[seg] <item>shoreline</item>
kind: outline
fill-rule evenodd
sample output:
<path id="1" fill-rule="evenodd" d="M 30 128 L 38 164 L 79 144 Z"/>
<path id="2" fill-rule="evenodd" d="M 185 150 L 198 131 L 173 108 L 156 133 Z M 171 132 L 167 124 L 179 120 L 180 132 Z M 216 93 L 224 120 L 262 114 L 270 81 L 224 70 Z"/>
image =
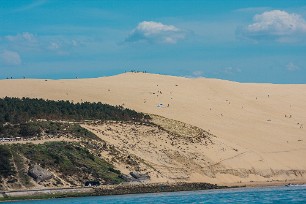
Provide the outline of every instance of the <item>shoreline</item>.
<path id="1" fill-rule="evenodd" d="M 158 193 L 165 192 L 195 191 L 204 190 L 236 189 L 251 188 L 277 187 L 281 186 L 285 186 L 289 184 L 297 185 L 301 185 L 306 184 L 306 181 L 297 181 L 285 182 L 276 181 L 272 182 L 259 182 L 249 183 L 249 185 L 244 185 L 243 183 L 239 183 L 228 185 L 220 185 L 205 183 L 146 183 L 128 184 L 112 185 L 102 186 L 91 188 L 92 187 L 65 188 L 43 189 L 21 190 L 4 191 L 0 191 L 0 202 L 12 201 L 29 200 L 40 200 L 60 198 L 82 197 L 97 196 L 125 195 L 130 194 Z"/>
<path id="2" fill-rule="evenodd" d="M 77 197 L 100 196 L 118 195 L 135 194 L 150 193 L 169 192 L 188 191 L 203 190 L 222 189 L 231 188 L 227 186 L 219 186 L 215 184 L 203 183 L 136 183 L 128 183 L 130 184 L 108 185 L 96 187 L 92 187 L 82 188 L 83 187 L 75 188 L 63 188 L 47 189 L 43 189 L 12 191 L 0 191 L 0 202 L 10 201 L 27 200 L 36 200 L 49 199 L 60 198 Z M 237 186 L 232 188 L 238 188 Z"/>
<path id="3" fill-rule="evenodd" d="M 304 180 L 293 180 L 281 181 L 276 180 L 272 181 L 256 181 L 250 182 L 232 183 L 228 183 L 224 184 L 222 183 L 219 185 L 227 185 L 233 187 L 238 186 L 236 187 L 241 187 L 241 186 L 250 188 L 255 187 L 270 187 L 285 186 L 289 184 L 298 185 L 302 185 L 306 184 L 306 180 L 302 179 Z"/>

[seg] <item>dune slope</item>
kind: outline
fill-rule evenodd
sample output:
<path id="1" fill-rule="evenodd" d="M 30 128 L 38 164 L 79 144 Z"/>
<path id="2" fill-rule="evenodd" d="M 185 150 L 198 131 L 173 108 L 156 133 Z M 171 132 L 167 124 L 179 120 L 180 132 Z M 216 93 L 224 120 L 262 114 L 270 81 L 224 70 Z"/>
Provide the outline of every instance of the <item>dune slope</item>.
<path id="1" fill-rule="evenodd" d="M 301 181 L 306 179 L 306 121 L 306 85 L 245 84 L 221 80 L 200 78 L 196 79 L 140 73 L 128 73 L 115 76 L 91 79 L 57 80 L 28 79 L 14 80 L 0 80 L 0 97 L 7 96 L 41 98 L 56 100 L 60 99 L 71 100 L 75 102 L 88 101 L 99 101 L 115 105 L 122 105 L 142 112 L 159 115 L 167 118 L 177 120 L 203 129 L 215 135 L 221 149 L 211 148 L 201 149 L 200 153 L 208 157 L 211 163 L 222 165 L 223 170 L 212 178 L 206 178 L 211 182 L 219 183 L 248 182 L 253 181 L 292 180 Z M 190 180 L 196 181 L 201 175 L 191 174 Z M 248 172 L 243 175 L 241 172 Z M 236 174 L 236 170 L 241 173 Z M 201 177 L 201 181 L 205 179 Z"/>

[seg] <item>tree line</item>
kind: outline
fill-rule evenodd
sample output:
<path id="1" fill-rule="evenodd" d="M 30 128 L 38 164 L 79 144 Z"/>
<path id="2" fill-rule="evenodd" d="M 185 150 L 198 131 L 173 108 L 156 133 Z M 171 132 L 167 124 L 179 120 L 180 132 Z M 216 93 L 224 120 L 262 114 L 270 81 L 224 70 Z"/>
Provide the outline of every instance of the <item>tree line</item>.
<path id="1" fill-rule="evenodd" d="M 56 101 L 40 99 L 22 98 L 16 98 L 7 97 L 0 99 L 0 124 L 8 123 L 15 124 L 28 122 L 28 121 L 37 119 L 58 120 L 72 120 L 76 121 L 87 120 L 103 120 L 126 121 L 143 121 L 150 118 L 149 116 L 121 106 L 113 106 L 99 102 L 95 103 L 86 102 L 78 103 L 73 103 L 69 101 L 60 100 Z"/>

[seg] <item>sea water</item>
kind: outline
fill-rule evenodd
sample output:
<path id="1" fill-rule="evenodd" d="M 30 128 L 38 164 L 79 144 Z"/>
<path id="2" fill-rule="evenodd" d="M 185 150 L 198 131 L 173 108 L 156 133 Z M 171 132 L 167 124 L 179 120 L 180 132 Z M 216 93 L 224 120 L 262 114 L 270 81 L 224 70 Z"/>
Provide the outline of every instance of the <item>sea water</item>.
<path id="1" fill-rule="evenodd" d="M 301 203 L 306 204 L 306 186 L 292 186 L 288 187 L 276 187 L 254 188 L 225 189 L 221 190 L 213 190 L 176 192 L 162 193 L 142 194 L 107 196 L 84 197 L 72 198 L 27 201 L 7 202 L 7 203 L 30 204 L 99 204 L 128 203 L 126 204 L 151 203 L 173 203 L 177 204 L 184 203 L 203 203 L 207 204 L 226 203 L 275 203 Z"/>

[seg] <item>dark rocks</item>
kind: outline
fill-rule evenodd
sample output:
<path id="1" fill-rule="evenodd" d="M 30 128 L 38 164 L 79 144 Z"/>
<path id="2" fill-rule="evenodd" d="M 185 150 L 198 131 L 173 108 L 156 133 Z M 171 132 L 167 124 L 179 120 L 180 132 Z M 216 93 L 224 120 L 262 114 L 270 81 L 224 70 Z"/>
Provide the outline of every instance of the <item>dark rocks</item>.
<path id="1" fill-rule="evenodd" d="M 132 182 L 137 180 L 132 177 L 133 176 L 123 174 L 118 177 L 122 179 L 126 182 Z"/>
<path id="2" fill-rule="evenodd" d="M 145 174 L 141 174 L 138 172 L 130 172 L 130 175 L 135 179 L 138 181 L 142 181 L 150 179 L 149 175 Z"/>
<path id="3" fill-rule="evenodd" d="M 125 175 L 123 174 L 118 177 L 122 178 L 124 181 L 129 182 L 140 182 L 145 181 L 151 178 L 150 177 L 150 176 L 146 174 L 141 174 L 138 172 L 130 172 L 130 174 L 129 175 Z"/>
<path id="4" fill-rule="evenodd" d="M 145 184 L 141 183 L 143 184 L 125 185 L 119 185 L 115 186 L 112 188 L 96 188 L 95 191 L 95 195 L 100 195 L 98 196 L 107 195 L 112 195 L 129 194 L 150 193 L 166 192 L 187 191 L 201 190 L 216 189 L 229 188 L 226 186 L 218 186 L 213 184 L 205 183 L 187 183 L 161 184 L 155 183 L 157 184 Z"/>
<path id="5" fill-rule="evenodd" d="M 30 167 L 28 172 L 29 176 L 30 176 L 37 182 L 45 181 L 51 179 L 53 177 L 52 173 L 47 170 L 43 168 L 38 165 L 35 165 Z"/>

